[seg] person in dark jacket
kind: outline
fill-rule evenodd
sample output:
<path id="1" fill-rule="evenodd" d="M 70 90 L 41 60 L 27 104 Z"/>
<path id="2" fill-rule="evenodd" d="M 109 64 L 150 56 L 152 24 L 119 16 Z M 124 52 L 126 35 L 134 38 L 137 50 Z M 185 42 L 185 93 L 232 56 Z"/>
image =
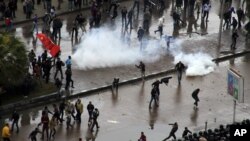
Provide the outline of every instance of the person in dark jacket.
<path id="1" fill-rule="evenodd" d="M 56 35 L 59 35 L 59 38 L 61 38 L 61 29 L 63 24 L 60 18 L 56 17 L 55 19 L 54 17 L 52 28 L 53 28 L 52 35 L 54 40 L 56 40 L 56 39 L 58 36 Z"/>
<path id="2" fill-rule="evenodd" d="M 46 85 L 49 81 L 50 75 L 50 71 L 52 67 L 51 63 L 51 59 L 47 59 L 45 62 L 44 67 L 44 74 Z"/>
<path id="3" fill-rule="evenodd" d="M 68 90 L 69 89 L 70 81 L 71 83 L 71 87 L 74 88 L 74 84 L 73 86 L 74 83 L 71 77 L 72 77 L 72 73 L 71 68 L 67 68 L 65 72 L 66 78 L 66 82 L 65 89 Z"/>
<path id="4" fill-rule="evenodd" d="M 93 123 L 90 131 L 93 132 L 94 125 L 95 127 L 96 125 L 97 131 L 100 127 L 98 124 L 97 118 L 99 117 L 99 111 L 96 107 L 95 110 L 93 112 Z"/>
<path id="5" fill-rule="evenodd" d="M 233 20 L 231 25 L 233 26 L 233 31 L 235 31 L 238 24 L 238 23 L 235 17 L 233 17 Z"/>
<path id="6" fill-rule="evenodd" d="M 124 6 L 121 11 L 122 19 L 122 26 L 125 26 L 127 21 L 127 8 Z"/>
<path id="7" fill-rule="evenodd" d="M 197 109 L 198 106 L 199 99 L 198 95 L 200 91 L 200 89 L 198 88 L 196 89 L 192 92 L 192 97 L 195 101 L 194 104 Z"/>
<path id="8" fill-rule="evenodd" d="M 88 123 L 90 123 L 93 115 L 94 107 L 94 106 L 90 100 L 89 103 L 87 106 L 87 108 L 89 116 Z"/>
<path id="9" fill-rule="evenodd" d="M 61 75 L 61 79 L 64 79 L 62 69 L 63 66 L 65 65 L 63 61 L 61 61 L 61 60 L 58 56 L 56 63 L 56 73 L 55 71 L 54 79 L 56 79 L 58 72 L 59 71 Z"/>
<path id="10" fill-rule="evenodd" d="M 139 65 L 135 65 L 139 70 L 140 68 L 141 74 L 141 76 L 144 81 L 145 75 L 145 65 L 141 60 Z"/>
<path id="11" fill-rule="evenodd" d="M 139 139 L 137 140 L 140 141 L 146 141 L 146 137 L 144 133 L 145 132 L 141 132 L 141 135 Z"/>
<path id="12" fill-rule="evenodd" d="M 144 35 L 144 29 L 143 31 L 142 27 L 139 27 L 137 34 L 138 40 L 141 41 L 142 41 L 142 39 Z"/>
<path id="13" fill-rule="evenodd" d="M 33 11 L 33 6 L 31 1 L 27 1 L 25 8 L 26 6 L 26 19 L 31 19 L 32 9 Z"/>
<path id="14" fill-rule="evenodd" d="M 16 10 L 16 6 L 14 0 L 10 0 L 8 4 L 8 6 L 10 10 L 11 14 L 11 18 L 14 19 L 12 18 L 16 18 L 15 12 Z"/>
<path id="15" fill-rule="evenodd" d="M 133 9 L 131 9 L 128 13 L 127 15 L 128 19 L 128 21 L 125 27 L 127 29 L 128 29 L 128 25 L 130 25 L 130 30 L 134 27 L 132 27 L 133 13 Z"/>
<path id="16" fill-rule="evenodd" d="M 178 129 L 178 125 L 176 121 L 174 124 L 168 124 L 173 126 L 172 127 L 172 128 L 168 137 L 163 140 L 164 141 L 165 141 L 172 137 L 175 139 L 176 139 L 176 138 L 175 134 Z"/>
<path id="17" fill-rule="evenodd" d="M 188 133 L 192 134 L 192 133 L 186 126 L 183 132 L 182 137 L 183 138 L 188 135 Z"/>
<path id="18" fill-rule="evenodd" d="M 235 12 L 237 13 L 238 21 L 238 28 L 241 28 L 241 22 L 244 17 L 244 11 L 240 8 Z"/>
<path id="19" fill-rule="evenodd" d="M 30 137 L 31 141 L 37 141 L 37 138 L 36 137 L 38 133 L 42 134 L 42 132 L 37 128 L 36 128 L 29 134 L 29 139 Z"/>
<path id="20" fill-rule="evenodd" d="M 162 82 L 158 80 L 156 80 L 156 81 L 152 83 L 152 87 L 155 87 L 156 89 L 157 94 L 160 95 L 160 92 L 159 85 L 163 83 Z"/>
<path id="21" fill-rule="evenodd" d="M 232 39 L 231 50 L 235 50 L 236 48 L 237 39 L 239 36 L 237 32 L 237 30 L 235 30 L 234 32 L 233 30 Z"/>
<path id="22" fill-rule="evenodd" d="M 176 64 L 175 68 L 177 72 L 178 82 L 179 85 L 181 82 L 182 76 L 182 72 L 183 72 L 185 68 L 184 64 L 180 61 Z"/>
<path id="23" fill-rule="evenodd" d="M 158 107 L 159 105 L 158 101 L 159 103 L 159 93 L 157 92 L 157 88 L 154 86 L 151 91 L 151 99 L 149 103 L 149 109 L 153 108 L 151 106 L 151 105 L 154 99 L 154 101 L 156 106 Z"/>
<path id="24" fill-rule="evenodd" d="M 17 134 L 19 132 L 19 128 L 18 123 L 20 117 L 18 113 L 16 112 L 18 111 L 14 111 L 12 115 L 12 119 L 11 117 L 12 121 L 12 126 L 11 131 L 14 131 L 14 127 L 16 124 L 17 132 L 16 130 Z"/>

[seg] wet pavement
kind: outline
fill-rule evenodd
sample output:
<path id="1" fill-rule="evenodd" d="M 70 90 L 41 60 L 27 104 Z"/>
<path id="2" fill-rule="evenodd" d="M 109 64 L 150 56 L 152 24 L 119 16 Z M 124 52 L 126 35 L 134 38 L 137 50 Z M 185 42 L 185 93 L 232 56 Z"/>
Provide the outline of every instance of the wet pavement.
<path id="1" fill-rule="evenodd" d="M 161 140 L 168 135 L 172 127 L 167 125 L 177 121 L 179 124 L 179 129 L 176 136 L 180 137 L 185 126 L 187 126 L 193 131 L 203 130 L 205 126 L 205 122 L 208 121 L 208 128 L 213 128 L 221 124 L 231 123 L 233 118 L 233 101 L 231 97 L 227 95 L 227 70 L 230 65 L 228 61 L 222 63 L 215 67 L 215 71 L 205 76 L 189 77 L 184 77 L 181 87 L 177 85 L 176 77 L 174 74 L 168 86 L 162 85 L 160 87 L 161 91 L 159 108 L 153 108 L 149 111 L 148 106 L 150 98 L 151 84 L 155 79 L 149 80 L 144 83 L 136 83 L 119 88 L 119 94 L 113 94 L 109 91 L 100 93 L 86 97 L 80 97 L 84 104 L 84 114 L 82 115 L 83 121 L 81 125 L 75 124 L 73 129 L 66 130 L 65 123 L 62 125 L 58 125 L 55 140 L 62 141 L 74 141 L 81 137 L 86 140 L 95 140 L 106 141 L 111 140 L 132 141 L 138 139 L 141 131 L 144 131 L 148 139 L 154 141 Z M 229 30 L 223 31 L 222 38 L 222 46 L 219 50 L 217 46 L 219 18 L 218 19 L 219 0 L 213 2 L 207 29 L 208 34 L 204 36 L 194 34 L 190 37 L 186 35 L 187 28 L 180 29 L 180 36 L 182 43 L 178 49 L 185 53 L 195 53 L 200 51 L 209 54 L 214 58 L 218 57 L 219 52 L 228 50 L 231 42 L 231 34 Z M 140 75 L 134 64 L 111 67 L 99 68 L 83 70 L 73 64 L 73 79 L 76 85 L 74 91 L 75 92 L 112 83 L 114 76 L 119 76 L 121 80 L 129 79 Z M 19 134 L 13 133 L 12 138 L 15 141 L 26 141 L 29 133 L 36 127 L 40 120 L 42 106 L 35 108 L 31 108 L 22 112 L 22 118 L 20 122 L 21 128 Z M 238 122 L 250 116 L 249 107 L 250 97 L 248 94 L 250 91 L 250 84 L 248 72 L 250 66 L 249 62 L 244 62 L 241 58 L 235 60 L 234 67 L 241 73 L 245 80 L 245 103 L 237 105 L 236 118 Z M 62 38 L 60 42 L 62 53 L 61 60 L 66 60 L 67 56 L 72 54 L 78 48 L 74 44 L 72 45 L 69 31 L 76 13 L 63 16 L 64 21 L 64 25 L 62 29 Z M 39 41 L 30 32 L 31 23 L 27 23 L 16 27 L 15 35 L 23 40 L 27 46 L 27 50 L 34 49 L 37 54 L 41 54 L 43 50 Z M 146 62 L 146 74 L 162 70 L 166 70 L 173 67 L 174 58 L 171 54 L 167 53 L 160 57 L 156 62 Z M 99 124 L 101 129 L 97 132 L 90 133 L 87 128 L 87 121 L 88 117 L 86 107 L 89 100 L 100 110 Z M 168 7 L 164 14 L 166 21 L 164 25 L 164 34 L 173 34 L 173 23 L 170 15 L 171 3 Z M 193 100 L 191 96 L 192 91 L 197 88 L 201 88 L 200 101 L 198 110 L 193 110 Z M 150 38 L 154 39 L 158 42 L 159 36 L 152 33 L 157 27 L 157 19 L 161 16 L 155 15 L 152 18 L 152 24 L 150 28 Z M 137 28 L 142 22 L 141 14 L 130 34 L 136 45 L 136 36 Z M 241 33 L 237 50 L 238 51 L 244 50 L 244 38 Z M 120 24 L 120 17 L 118 17 L 115 24 L 117 28 L 113 31 L 121 32 Z M 108 27 L 113 25 L 108 18 L 106 22 Z M 131 4 L 131 2 L 126 2 L 125 5 Z M 84 34 L 81 40 L 84 41 Z"/>
<path id="2" fill-rule="evenodd" d="M 149 140 L 160 140 L 167 136 L 171 128 L 168 123 L 179 122 L 179 129 L 176 136 L 180 137 L 185 126 L 187 126 L 194 132 L 204 130 L 206 120 L 208 123 L 208 128 L 213 128 L 218 127 L 219 124 L 225 124 L 232 123 L 233 117 L 233 99 L 227 93 L 227 76 L 228 62 L 219 65 L 214 72 L 202 77 L 184 77 L 184 78 L 180 86 L 177 85 L 177 79 L 175 74 L 171 75 L 173 77 L 167 87 L 165 84 L 160 85 L 160 105 L 157 109 L 154 105 L 150 111 L 148 108 L 150 97 L 151 85 L 157 78 L 147 81 L 143 84 L 142 82 L 129 85 L 119 88 L 118 94 L 112 94 L 112 91 L 102 92 L 89 96 L 80 98 L 84 104 L 84 112 L 82 116 L 82 125 L 74 124 L 73 129 L 66 130 L 66 124 L 58 125 L 55 140 L 66 141 L 76 140 L 81 137 L 87 140 L 93 136 L 95 137 L 97 141 L 118 140 L 126 141 L 131 140 L 135 140 L 138 138 L 141 131 L 145 132 Z M 250 65 L 249 62 L 243 62 L 242 59 L 237 59 L 235 66 L 230 66 L 237 70 L 244 77 L 245 83 L 245 104 L 237 104 L 236 113 L 236 121 L 240 121 L 249 118 L 250 114 L 249 109 L 249 104 L 250 100 L 249 91 L 250 81 L 247 69 Z M 20 123 L 21 129 L 18 134 L 13 133 L 12 140 L 25 141 L 30 131 L 36 127 L 40 120 L 41 112 L 40 107 L 30 109 L 21 113 L 21 119 Z M 100 127 L 98 132 L 89 133 L 87 122 L 88 116 L 86 108 L 89 100 L 99 109 L 100 113 L 99 121 Z M 200 99 L 198 111 L 193 109 L 193 100 L 191 96 L 192 91 L 197 88 L 201 88 L 199 96 Z M 51 106 L 48 107 L 52 110 Z"/>

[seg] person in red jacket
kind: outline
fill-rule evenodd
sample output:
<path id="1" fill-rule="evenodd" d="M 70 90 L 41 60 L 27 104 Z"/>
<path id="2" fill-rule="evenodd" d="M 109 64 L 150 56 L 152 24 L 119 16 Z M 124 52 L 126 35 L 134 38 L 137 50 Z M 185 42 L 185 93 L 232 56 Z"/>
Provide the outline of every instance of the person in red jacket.
<path id="1" fill-rule="evenodd" d="M 47 139 L 49 139 L 49 119 L 48 114 L 44 113 L 42 113 L 41 121 L 42 122 L 38 124 L 41 125 L 42 124 L 43 125 L 42 130 L 42 139 L 44 139 L 44 132 L 46 132 Z"/>
<path id="2" fill-rule="evenodd" d="M 141 132 L 141 135 L 139 139 L 137 140 L 140 141 L 146 141 L 146 135 L 145 137 L 144 132 Z"/>

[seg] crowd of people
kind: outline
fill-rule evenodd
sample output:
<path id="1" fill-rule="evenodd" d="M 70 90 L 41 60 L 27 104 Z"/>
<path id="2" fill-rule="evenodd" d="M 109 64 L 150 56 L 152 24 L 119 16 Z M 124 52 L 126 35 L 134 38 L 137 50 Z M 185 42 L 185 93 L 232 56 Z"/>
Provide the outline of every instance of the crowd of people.
<path id="1" fill-rule="evenodd" d="M 42 115 L 40 121 L 40 122 L 34 130 L 32 130 L 28 136 L 31 141 L 37 141 L 37 135 L 41 133 L 41 139 L 45 139 L 50 140 L 55 139 L 56 130 L 56 126 L 62 126 L 65 120 L 66 127 L 67 131 L 73 128 L 73 124 L 80 124 L 82 120 L 81 116 L 84 110 L 83 102 L 79 99 L 74 103 L 68 100 L 63 100 L 59 105 L 55 104 L 52 105 L 53 109 L 53 111 L 49 110 L 49 109 L 46 105 L 42 111 Z M 2 130 L 2 135 L 3 141 L 10 141 L 10 137 L 12 132 L 14 132 L 16 126 L 16 133 L 20 132 L 19 131 L 19 127 L 18 124 L 20 117 L 18 112 L 14 111 L 11 118 L 12 124 L 10 128 L 8 121 L 5 125 Z M 93 132 L 95 127 L 97 131 L 100 127 L 98 123 L 99 112 L 98 108 L 93 105 L 91 101 L 90 100 L 86 108 L 88 112 L 89 117 L 88 120 L 88 127 L 91 133 L 92 132 Z"/>

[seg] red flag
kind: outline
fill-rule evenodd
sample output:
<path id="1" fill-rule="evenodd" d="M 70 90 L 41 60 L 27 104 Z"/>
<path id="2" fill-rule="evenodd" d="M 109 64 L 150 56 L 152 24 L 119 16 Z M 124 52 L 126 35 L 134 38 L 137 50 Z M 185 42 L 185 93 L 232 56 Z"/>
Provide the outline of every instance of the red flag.
<path id="1" fill-rule="evenodd" d="M 40 33 L 38 34 L 37 35 L 38 39 L 41 41 L 45 48 L 49 50 L 49 54 L 50 53 L 52 57 L 54 57 L 59 53 L 60 49 L 60 47 L 58 45 L 54 44 L 52 40 L 44 34 Z"/>

